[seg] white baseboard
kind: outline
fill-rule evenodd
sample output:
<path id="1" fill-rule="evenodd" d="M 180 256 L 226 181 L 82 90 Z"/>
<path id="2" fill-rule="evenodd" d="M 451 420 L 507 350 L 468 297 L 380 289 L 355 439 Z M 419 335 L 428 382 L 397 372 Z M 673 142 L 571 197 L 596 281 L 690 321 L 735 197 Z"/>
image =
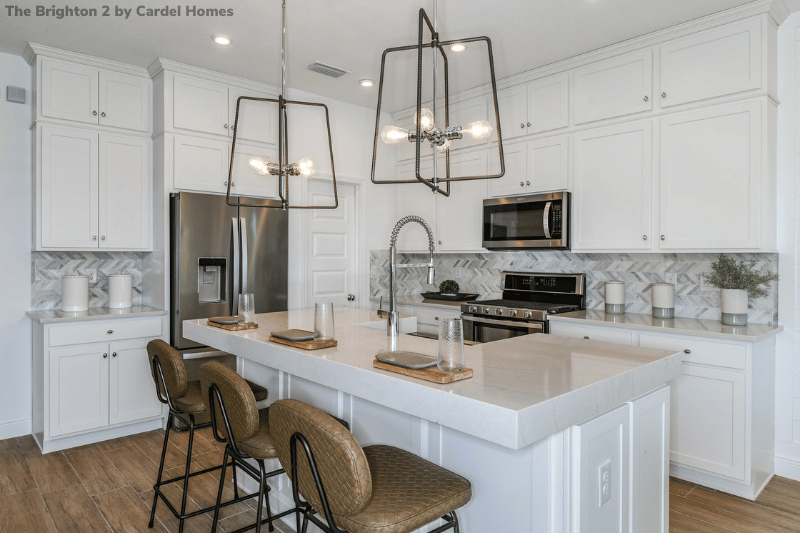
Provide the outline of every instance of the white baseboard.
<path id="1" fill-rule="evenodd" d="M 27 418 L 0 423 L 0 440 L 32 434 L 32 419 L 29 417 Z"/>
<path id="2" fill-rule="evenodd" d="M 783 457 L 775 456 L 774 461 L 774 466 L 775 474 L 779 476 L 791 479 L 796 481 L 800 481 L 800 461 Z"/>

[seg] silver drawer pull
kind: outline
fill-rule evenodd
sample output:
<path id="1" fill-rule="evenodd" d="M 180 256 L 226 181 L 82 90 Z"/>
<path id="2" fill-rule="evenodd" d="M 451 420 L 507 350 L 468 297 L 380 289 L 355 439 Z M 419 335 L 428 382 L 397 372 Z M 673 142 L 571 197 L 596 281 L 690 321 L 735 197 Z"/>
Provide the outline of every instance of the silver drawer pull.
<path id="1" fill-rule="evenodd" d="M 113 334 L 113 330 L 109 330 L 108 329 L 107 334 Z"/>
<path id="2" fill-rule="evenodd" d="M 112 357 L 117 357 L 117 353 L 116 352 L 112 352 Z"/>
<path id="3" fill-rule="evenodd" d="M 108 354 L 107 353 L 103 353 L 103 358 L 107 358 L 108 356 Z"/>
<path id="4" fill-rule="evenodd" d="M 687 349 L 685 349 L 684 352 L 686 354 L 690 354 L 691 352 L 691 350 Z"/>
<path id="5" fill-rule="evenodd" d="M 101 117 L 105 117 L 106 115 L 105 111 L 104 113 L 103 111 L 101 114 Z"/>
<path id="6" fill-rule="evenodd" d="M 435 317 L 435 321 L 436 319 L 438 322 L 439 318 L 440 317 Z"/>
<path id="7" fill-rule="evenodd" d="M 584 336 L 584 339 L 588 340 L 591 338 L 588 336 Z"/>
<path id="8" fill-rule="evenodd" d="M 649 101 L 649 97 L 648 96 L 644 96 L 644 100 L 645 102 Z"/>

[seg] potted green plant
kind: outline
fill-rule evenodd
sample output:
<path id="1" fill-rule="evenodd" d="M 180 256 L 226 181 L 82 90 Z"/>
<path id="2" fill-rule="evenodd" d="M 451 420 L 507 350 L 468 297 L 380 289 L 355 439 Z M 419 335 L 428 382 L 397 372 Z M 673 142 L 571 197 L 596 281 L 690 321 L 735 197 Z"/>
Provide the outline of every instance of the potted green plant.
<path id="1" fill-rule="evenodd" d="M 712 272 L 708 274 L 703 274 L 706 282 L 720 289 L 722 317 L 722 323 L 728 325 L 747 325 L 748 300 L 767 296 L 767 290 L 761 286 L 779 278 L 776 272 L 760 272 L 755 269 L 755 260 L 748 262 L 742 261 L 720 254 L 717 260 L 711 264 Z"/>

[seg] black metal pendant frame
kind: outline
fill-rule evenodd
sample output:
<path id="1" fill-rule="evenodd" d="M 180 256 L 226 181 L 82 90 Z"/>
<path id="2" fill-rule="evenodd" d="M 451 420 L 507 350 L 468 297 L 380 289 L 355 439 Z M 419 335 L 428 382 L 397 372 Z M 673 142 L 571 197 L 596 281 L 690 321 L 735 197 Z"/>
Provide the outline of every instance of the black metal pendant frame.
<path id="1" fill-rule="evenodd" d="M 419 23 L 418 44 L 389 48 L 384 51 L 382 56 L 372 162 L 371 181 L 377 184 L 422 183 L 436 193 L 450 196 L 450 182 L 486 179 L 497 179 L 503 176 L 505 172 L 504 156 L 494 64 L 491 40 L 486 36 L 444 41 L 439 41 L 439 37 L 425 11 L 422 7 L 419 11 Z M 449 127 L 449 86 L 447 57 L 444 48 L 453 44 L 464 44 L 472 42 L 486 42 L 488 52 L 497 139 L 498 153 L 500 164 L 500 172 L 496 174 L 465 176 L 450 176 L 450 148 L 445 149 L 445 177 L 427 178 L 422 176 L 420 170 L 421 147 L 423 138 L 421 127 L 421 120 L 417 120 L 416 135 L 415 179 L 395 180 L 386 180 L 376 179 L 375 173 L 378 144 L 380 133 L 380 121 L 386 60 L 387 54 L 417 49 L 418 55 L 416 115 L 419 118 L 422 107 L 422 88 L 423 48 L 438 48 L 442 56 L 444 65 L 444 112 L 445 128 Z M 431 34 L 431 41 L 427 43 L 422 42 L 426 24 Z M 446 190 L 442 190 L 438 182 L 446 182 Z M 437 102 L 433 102 L 434 108 Z"/>
<path id="2" fill-rule="evenodd" d="M 237 99 L 236 112 L 233 128 L 233 135 L 227 185 L 226 202 L 229 206 L 292 209 L 336 209 L 338 205 L 338 200 L 328 106 L 324 104 L 311 102 L 285 100 L 280 94 L 277 99 L 242 96 Z M 278 170 L 278 191 L 280 202 L 265 200 L 265 203 L 257 204 L 242 202 L 240 197 L 235 203 L 231 198 L 231 189 L 233 181 L 233 173 L 240 107 L 242 100 L 274 103 L 278 104 Z M 289 176 L 283 169 L 288 160 L 288 135 L 287 110 L 288 105 L 299 105 L 324 108 L 325 115 L 334 197 L 334 205 L 291 205 L 289 199 Z"/>

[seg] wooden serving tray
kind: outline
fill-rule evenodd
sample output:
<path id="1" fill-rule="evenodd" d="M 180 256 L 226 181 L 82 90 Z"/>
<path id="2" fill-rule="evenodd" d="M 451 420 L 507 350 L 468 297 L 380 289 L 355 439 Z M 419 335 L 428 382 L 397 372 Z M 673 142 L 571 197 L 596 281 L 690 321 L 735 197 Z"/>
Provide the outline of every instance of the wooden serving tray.
<path id="1" fill-rule="evenodd" d="M 423 369 L 409 369 L 381 362 L 377 360 L 373 360 L 373 366 L 380 369 L 436 383 L 445 384 L 463 380 L 473 377 L 473 369 L 469 368 L 465 368 L 457 372 L 444 372 L 435 367 Z"/>
<path id="2" fill-rule="evenodd" d="M 256 329 L 258 328 L 258 323 L 249 324 L 245 324 L 241 323 L 237 324 L 221 324 L 209 321 L 207 321 L 207 325 L 229 331 L 236 331 Z"/>
<path id="3" fill-rule="evenodd" d="M 333 347 L 337 346 L 338 344 L 337 340 L 333 340 L 324 342 L 317 342 L 313 340 L 303 341 L 291 341 L 275 337 L 271 335 L 268 338 L 269 341 L 286 345 L 306 350 L 314 350 Z"/>

